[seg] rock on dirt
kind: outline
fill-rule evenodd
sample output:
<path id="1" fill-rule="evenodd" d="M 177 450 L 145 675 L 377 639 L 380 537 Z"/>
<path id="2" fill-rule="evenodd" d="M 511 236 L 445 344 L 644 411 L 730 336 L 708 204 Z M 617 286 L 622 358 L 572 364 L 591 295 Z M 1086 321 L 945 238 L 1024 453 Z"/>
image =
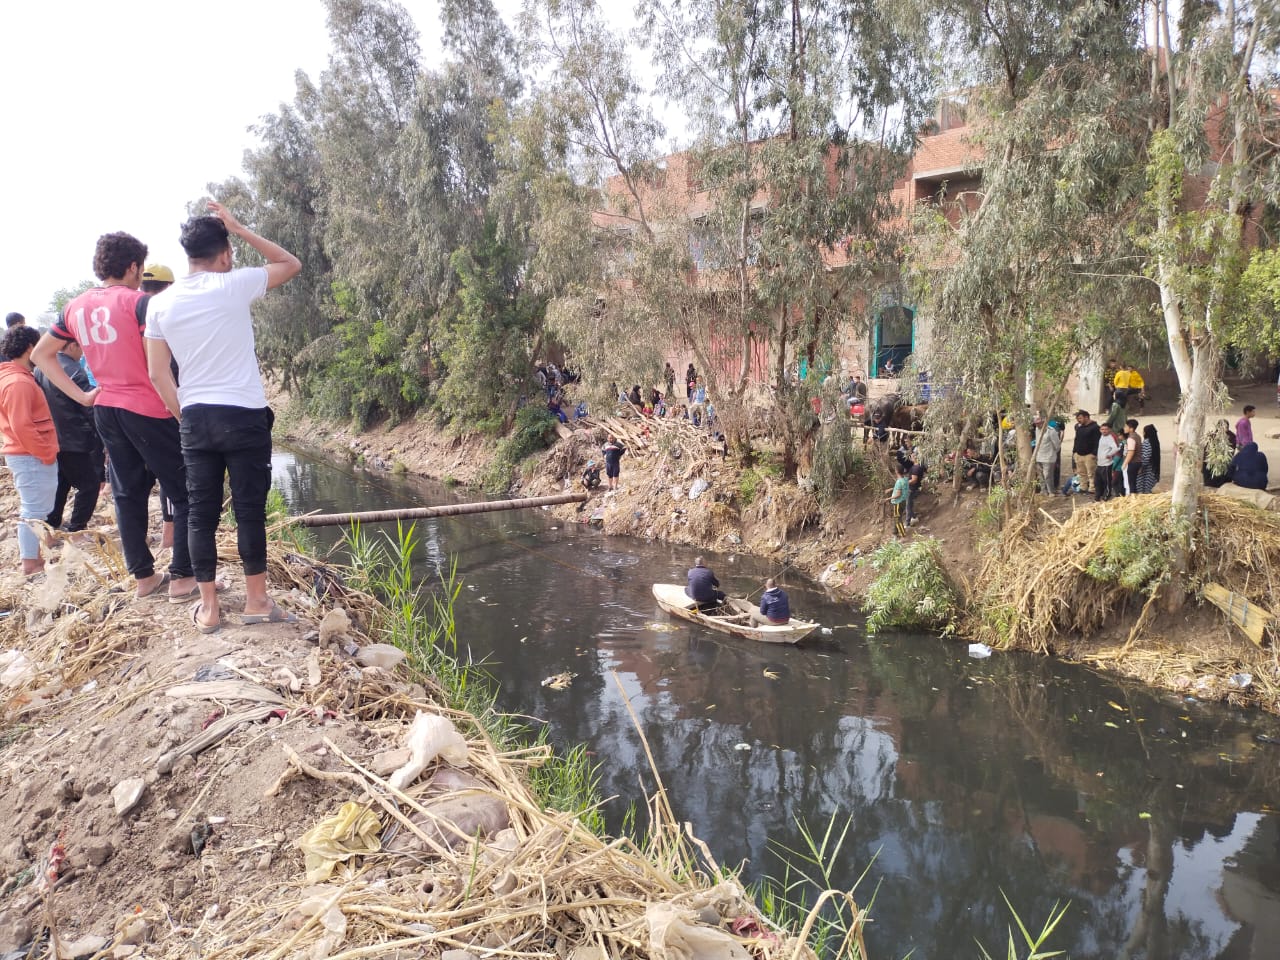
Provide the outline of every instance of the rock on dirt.
<path id="1" fill-rule="evenodd" d="M 146 789 L 146 782 L 141 778 L 130 778 L 119 783 L 112 789 L 112 797 L 117 815 L 122 817 L 126 816 L 139 804 Z"/>

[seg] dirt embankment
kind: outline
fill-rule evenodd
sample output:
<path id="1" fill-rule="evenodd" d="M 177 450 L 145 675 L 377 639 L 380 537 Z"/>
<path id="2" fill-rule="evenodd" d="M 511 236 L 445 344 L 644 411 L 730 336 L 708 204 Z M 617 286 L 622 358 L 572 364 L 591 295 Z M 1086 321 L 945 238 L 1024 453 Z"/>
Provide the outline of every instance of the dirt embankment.
<path id="1" fill-rule="evenodd" d="M 231 535 L 222 542 L 224 628 L 211 636 L 196 631 L 188 604 L 169 603 L 166 593 L 135 601 L 106 516 L 99 514 L 97 544 L 84 548 L 61 542 L 42 577 L 0 576 L 0 803 L 8 822 L 0 848 L 0 956 L 83 957 L 355 958 L 359 956 L 472 958 L 490 949 L 507 956 L 668 958 L 692 937 L 720 958 L 814 957 L 811 951 L 768 923 L 734 881 L 715 884 L 676 824 L 657 807 L 653 849 L 596 837 L 572 815 L 543 808 L 529 785 L 528 770 L 548 762 L 549 749 L 495 742 L 477 718 L 449 706 L 450 694 L 368 633 L 383 614 L 370 596 L 347 589 L 339 575 L 273 543 L 269 571 L 271 592 L 300 622 L 244 626 L 235 615 L 245 599 Z M 15 568 L 13 524 L 0 533 L 0 570 Z M 16 496 L 0 474 L 0 516 L 15 516 Z"/>

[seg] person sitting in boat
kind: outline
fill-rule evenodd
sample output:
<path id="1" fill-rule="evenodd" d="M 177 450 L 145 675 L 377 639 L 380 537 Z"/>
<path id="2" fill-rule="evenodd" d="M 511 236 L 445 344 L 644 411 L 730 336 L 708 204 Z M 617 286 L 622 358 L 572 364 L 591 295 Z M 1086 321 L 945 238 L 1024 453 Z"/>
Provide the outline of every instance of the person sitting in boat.
<path id="1" fill-rule="evenodd" d="M 759 609 L 751 611 L 751 619 L 753 623 L 761 625 L 783 625 L 789 622 L 790 618 L 789 601 L 788 596 L 784 590 L 777 586 L 773 577 L 765 580 L 765 589 L 761 599 Z"/>
<path id="2" fill-rule="evenodd" d="M 710 609 L 723 603 L 726 598 L 725 593 L 719 589 L 719 581 L 711 570 L 705 566 L 702 557 L 697 557 L 693 568 L 688 571 L 686 594 L 697 603 L 700 609 Z"/>
<path id="3" fill-rule="evenodd" d="M 601 480 L 601 467 L 596 461 L 592 460 L 586 464 L 582 475 L 581 482 L 585 490 L 589 491 L 599 487 Z"/>

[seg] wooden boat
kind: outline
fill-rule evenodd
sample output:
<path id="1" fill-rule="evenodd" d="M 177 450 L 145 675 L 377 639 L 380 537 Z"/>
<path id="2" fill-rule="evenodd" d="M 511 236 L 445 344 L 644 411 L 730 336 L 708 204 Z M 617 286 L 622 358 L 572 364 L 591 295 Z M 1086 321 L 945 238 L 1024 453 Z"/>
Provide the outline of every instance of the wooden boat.
<path id="1" fill-rule="evenodd" d="M 756 624 L 751 621 L 750 613 L 754 607 L 749 601 L 738 598 L 728 598 L 723 605 L 714 611 L 706 612 L 699 610 L 695 602 L 686 595 L 684 586 L 676 584 L 653 584 L 652 591 L 660 607 L 674 616 L 697 623 L 717 631 L 762 642 L 796 644 L 818 629 L 819 623 L 792 618 L 787 624 Z"/>

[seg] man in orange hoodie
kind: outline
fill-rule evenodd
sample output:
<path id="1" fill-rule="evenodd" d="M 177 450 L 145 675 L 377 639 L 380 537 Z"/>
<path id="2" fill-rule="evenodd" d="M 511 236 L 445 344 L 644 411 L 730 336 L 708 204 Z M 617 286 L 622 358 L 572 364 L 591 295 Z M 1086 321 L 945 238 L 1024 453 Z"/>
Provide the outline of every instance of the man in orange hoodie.
<path id="1" fill-rule="evenodd" d="M 18 538 L 23 575 L 29 575 L 44 569 L 40 537 L 26 521 L 44 521 L 52 509 L 58 484 L 57 454 L 59 449 L 53 419 L 43 391 L 33 378 L 31 352 L 41 336 L 35 328 L 19 325 L 9 329 L 0 345 L 0 386 L 0 432 L 4 437 L 3 451 L 6 463 L 13 475 L 20 499 Z"/>

